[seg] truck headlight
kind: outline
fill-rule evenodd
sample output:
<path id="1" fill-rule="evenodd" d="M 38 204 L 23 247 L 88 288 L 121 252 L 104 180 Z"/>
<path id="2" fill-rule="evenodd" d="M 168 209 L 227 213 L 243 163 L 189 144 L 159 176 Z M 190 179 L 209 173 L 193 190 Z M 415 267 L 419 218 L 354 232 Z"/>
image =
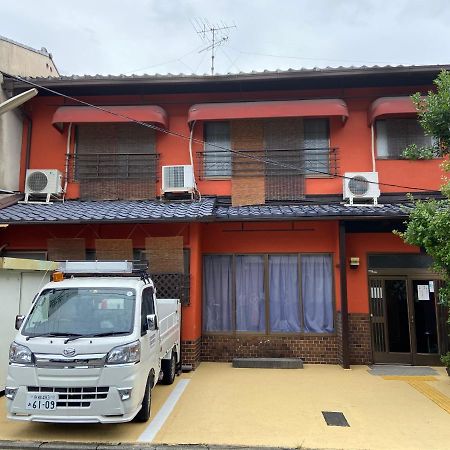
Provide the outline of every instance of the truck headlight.
<path id="1" fill-rule="evenodd" d="M 9 362 L 19 364 L 32 365 L 34 361 L 33 360 L 33 355 L 31 351 L 28 347 L 13 342 L 10 347 L 9 352 Z"/>
<path id="2" fill-rule="evenodd" d="M 117 364 L 136 363 L 140 361 L 140 341 L 135 341 L 135 342 L 121 346 L 113 348 L 108 354 L 106 360 L 106 364 Z"/>

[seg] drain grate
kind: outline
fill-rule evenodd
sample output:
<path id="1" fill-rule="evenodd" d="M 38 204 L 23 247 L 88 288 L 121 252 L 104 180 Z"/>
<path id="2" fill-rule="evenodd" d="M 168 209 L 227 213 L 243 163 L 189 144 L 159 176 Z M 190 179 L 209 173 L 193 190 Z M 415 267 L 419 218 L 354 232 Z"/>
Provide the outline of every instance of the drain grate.
<path id="1" fill-rule="evenodd" d="M 323 416 L 328 426 L 335 426 L 348 427 L 350 426 L 343 413 L 342 412 L 338 412 L 322 411 Z"/>

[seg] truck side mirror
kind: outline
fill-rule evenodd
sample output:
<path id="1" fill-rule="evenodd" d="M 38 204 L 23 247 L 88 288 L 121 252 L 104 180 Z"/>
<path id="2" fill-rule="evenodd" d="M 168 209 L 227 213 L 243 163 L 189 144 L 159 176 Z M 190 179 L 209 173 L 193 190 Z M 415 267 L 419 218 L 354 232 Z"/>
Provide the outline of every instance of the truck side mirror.
<path id="1" fill-rule="evenodd" d="M 147 330 L 152 331 L 156 331 L 158 328 L 158 323 L 156 314 L 149 314 L 151 315 L 147 315 Z"/>
<path id="2" fill-rule="evenodd" d="M 15 329 L 18 330 L 19 330 L 25 318 L 25 316 L 23 315 L 16 315 L 15 322 Z"/>

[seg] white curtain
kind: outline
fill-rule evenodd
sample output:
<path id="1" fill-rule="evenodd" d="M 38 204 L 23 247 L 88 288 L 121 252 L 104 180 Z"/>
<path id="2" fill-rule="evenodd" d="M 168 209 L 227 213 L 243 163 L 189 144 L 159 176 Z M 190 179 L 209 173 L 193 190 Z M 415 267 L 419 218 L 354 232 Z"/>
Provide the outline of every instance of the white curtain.
<path id="1" fill-rule="evenodd" d="M 332 265 L 331 256 L 327 255 L 302 255 L 301 259 L 302 279 L 302 295 L 304 315 L 304 331 L 322 333 L 334 331 L 333 318 L 332 287 Z"/>
<path id="2" fill-rule="evenodd" d="M 262 256 L 236 256 L 236 331 L 246 331 L 265 332 L 265 304 L 264 281 L 264 260 Z"/>
<path id="3" fill-rule="evenodd" d="M 270 297 L 270 328 L 272 332 L 301 332 L 300 317 L 299 286 L 298 279 L 298 255 L 274 256 L 269 257 L 269 275 Z"/>
<path id="4" fill-rule="evenodd" d="M 204 327 L 205 331 L 232 331 L 232 256 L 221 256 L 209 255 L 204 257 L 204 278 L 203 313 Z"/>

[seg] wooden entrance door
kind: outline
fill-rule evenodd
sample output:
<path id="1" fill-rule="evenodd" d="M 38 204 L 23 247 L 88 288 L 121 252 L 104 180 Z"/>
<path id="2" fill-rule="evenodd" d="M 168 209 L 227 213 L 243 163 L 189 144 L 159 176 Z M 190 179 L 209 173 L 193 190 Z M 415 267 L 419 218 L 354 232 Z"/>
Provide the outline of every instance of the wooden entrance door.
<path id="1" fill-rule="evenodd" d="M 373 354 L 375 363 L 388 363 L 422 365 L 428 365 L 439 364 L 439 340 L 436 311 L 437 287 L 434 280 L 419 277 L 397 276 L 384 276 L 382 277 L 371 277 L 369 285 Z"/>

